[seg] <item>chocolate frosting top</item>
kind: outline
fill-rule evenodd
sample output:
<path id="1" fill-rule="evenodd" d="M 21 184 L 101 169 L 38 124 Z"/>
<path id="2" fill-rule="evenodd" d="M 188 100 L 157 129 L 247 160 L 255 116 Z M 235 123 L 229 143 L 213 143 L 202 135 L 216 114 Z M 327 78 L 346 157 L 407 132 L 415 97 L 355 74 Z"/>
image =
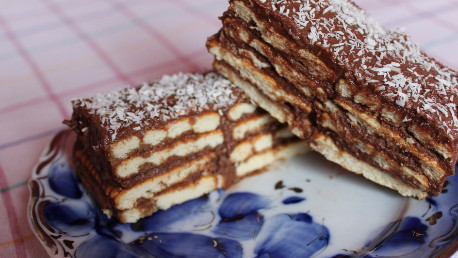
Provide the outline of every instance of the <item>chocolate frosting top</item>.
<path id="1" fill-rule="evenodd" d="M 452 141 L 456 141 L 458 137 L 458 117 L 457 113 L 458 97 L 458 76 L 457 72 L 446 67 L 421 51 L 418 45 L 411 42 L 408 36 L 399 30 L 394 31 L 386 30 L 364 11 L 351 1 L 341 0 L 252 0 L 259 6 L 263 8 L 268 14 L 282 21 L 289 29 L 290 36 L 300 43 L 317 47 L 329 53 L 333 62 L 339 65 L 344 71 L 352 74 L 362 87 L 369 87 L 387 100 L 394 103 L 400 108 L 409 110 L 445 132 L 451 137 Z"/>
<path id="2" fill-rule="evenodd" d="M 111 92 L 99 94 L 89 98 L 73 100 L 73 108 L 84 108 L 100 122 L 102 127 L 110 137 L 109 141 L 115 141 L 123 134 L 143 130 L 145 126 L 151 128 L 176 118 L 206 111 L 221 111 L 225 110 L 238 101 L 247 97 L 227 80 L 215 72 L 210 72 L 205 74 L 183 73 L 163 76 L 159 81 L 150 84 L 146 83 L 137 88 L 127 88 Z"/>

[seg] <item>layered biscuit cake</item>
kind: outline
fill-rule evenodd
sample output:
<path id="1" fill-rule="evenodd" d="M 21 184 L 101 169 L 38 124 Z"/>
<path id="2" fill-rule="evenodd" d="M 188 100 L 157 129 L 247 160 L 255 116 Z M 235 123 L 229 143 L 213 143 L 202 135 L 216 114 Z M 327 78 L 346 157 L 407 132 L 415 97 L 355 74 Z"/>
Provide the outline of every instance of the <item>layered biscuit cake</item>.
<path id="1" fill-rule="evenodd" d="M 222 29 L 207 41 L 208 50 L 215 56 L 214 67 L 247 93 L 253 101 L 281 122 L 288 122 L 291 132 L 310 143 L 311 148 L 321 153 L 328 159 L 379 184 L 396 190 L 403 195 L 422 199 L 429 195 L 439 195 L 447 176 L 454 175 L 454 167 L 458 157 L 458 74 L 427 55 L 402 32 L 386 30 L 353 2 L 344 0 L 230 0 L 230 7 L 221 18 L 223 25 Z"/>
<path id="2" fill-rule="evenodd" d="M 266 112 L 256 107 L 243 92 L 221 76 L 213 72 L 203 74 L 177 74 L 164 77 L 159 81 L 136 88 L 128 88 L 73 101 L 73 114 L 71 120 L 66 122 L 77 134 L 77 140 L 74 147 L 74 156 L 77 174 L 105 214 L 116 217 L 123 223 L 132 222 L 149 215 L 159 209 L 166 209 L 172 206 L 200 196 L 220 188 L 227 188 L 246 176 L 262 170 L 267 165 L 278 159 L 284 158 L 306 151 L 307 147 L 304 142 L 292 135 L 287 126 L 279 123 Z"/>

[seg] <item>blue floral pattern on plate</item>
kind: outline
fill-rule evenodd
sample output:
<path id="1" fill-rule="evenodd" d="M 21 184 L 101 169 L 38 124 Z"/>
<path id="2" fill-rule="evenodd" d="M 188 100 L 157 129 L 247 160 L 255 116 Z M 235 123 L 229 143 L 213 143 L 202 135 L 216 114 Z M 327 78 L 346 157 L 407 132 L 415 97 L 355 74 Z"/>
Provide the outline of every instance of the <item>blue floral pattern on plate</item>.
<path id="1" fill-rule="evenodd" d="M 29 205 L 30 224 L 50 254 L 62 257 L 306 257 L 397 256 L 413 257 L 452 253 L 456 250 L 457 220 L 458 212 L 456 178 L 451 176 L 442 195 L 422 201 L 412 200 L 400 197 L 390 191 L 368 183 L 348 173 L 342 176 L 342 170 L 323 160 L 313 163 L 317 156 L 311 158 L 301 157 L 279 164 L 269 172 L 248 179 L 226 191 L 219 190 L 204 196 L 156 213 L 133 224 L 122 224 L 103 215 L 92 202 L 73 172 L 71 157 L 71 150 L 75 137 L 70 131 L 63 131 L 55 137 L 35 168 L 30 184 L 31 198 Z M 304 163 L 310 162 L 313 172 L 303 172 Z M 393 215 L 387 220 L 376 217 L 379 213 Z M 340 202 L 337 196 L 346 194 L 351 196 Z M 349 228 L 355 232 L 345 232 Z M 371 213 L 371 204 L 375 207 Z M 358 192 L 366 194 L 361 197 Z M 341 176 L 340 180 L 332 179 Z M 348 221 L 347 225 L 341 221 Z"/>

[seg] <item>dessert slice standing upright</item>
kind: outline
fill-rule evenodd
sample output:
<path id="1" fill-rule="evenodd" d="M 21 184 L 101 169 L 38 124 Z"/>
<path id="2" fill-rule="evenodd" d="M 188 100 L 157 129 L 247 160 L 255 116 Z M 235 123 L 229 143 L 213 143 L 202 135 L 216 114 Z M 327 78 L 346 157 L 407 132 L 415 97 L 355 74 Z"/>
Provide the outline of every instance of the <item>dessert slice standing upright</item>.
<path id="1" fill-rule="evenodd" d="M 219 32 L 208 39 L 207 48 L 215 56 L 214 67 L 246 92 L 252 100 L 282 122 L 287 122 L 293 133 L 309 142 L 311 148 L 321 153 L 328 159 L 379 184 L 396 190 L 403 195 L 422 199 L 429 195 L 439 195 L 447 176 L 454 175 L 454 167 L 458 157 L 458 73 L 427 55 L 402 32 L 386 30 L 355 3 L 345 0 L 284 0 L 280 1 L 258 0 L 230 0 L 230 7 L 221 18 L 223 26 Z"/>

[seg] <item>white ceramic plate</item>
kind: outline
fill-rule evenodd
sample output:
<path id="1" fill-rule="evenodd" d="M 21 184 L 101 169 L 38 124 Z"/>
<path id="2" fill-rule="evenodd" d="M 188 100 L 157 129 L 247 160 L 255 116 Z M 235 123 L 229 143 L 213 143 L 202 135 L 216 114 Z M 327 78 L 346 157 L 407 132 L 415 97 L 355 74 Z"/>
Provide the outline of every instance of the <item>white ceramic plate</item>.
<path id="1" fill-rule="evenodd" d="M 134 224 L 122 224 L 107 218 L 98 211 L 73 173 L 71 157 L 74 135 L 69 131 L 63 131 L 56 135 L 40 159 L 30 180 L 31 197 L 29 205 L 29 221 L 36 234 L 50 254 L 62 257 L 280 257 L 345 257 L 349 256 L 418 257 L 453 254 L 457 250 L 458 182 L 457 177 L 450 177 L 444 191 L 440 196 L 420 201 L 402 197 L 392 191 L 376 185 L 325 160 L 317 154 L 311 153 L 274 164 L 268 172 L 249 178 L 226 191 L 216 191 L 204 197 L 175 206 L 166 211 L 161 211 Z"/>

